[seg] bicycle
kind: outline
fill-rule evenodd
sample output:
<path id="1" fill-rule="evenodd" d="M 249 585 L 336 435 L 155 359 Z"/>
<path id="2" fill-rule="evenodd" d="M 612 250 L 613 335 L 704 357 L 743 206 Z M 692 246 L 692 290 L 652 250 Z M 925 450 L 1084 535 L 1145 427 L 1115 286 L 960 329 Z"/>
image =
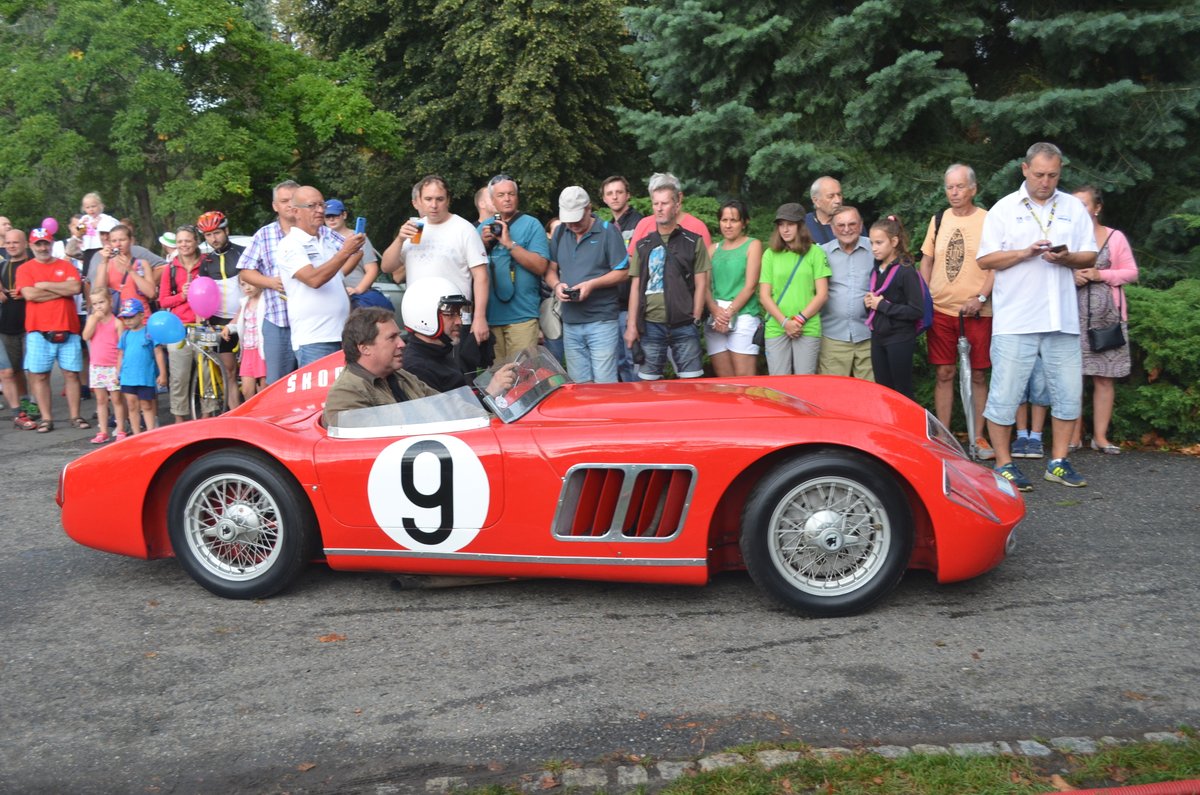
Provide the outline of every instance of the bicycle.
<path id="1" fill-rule="evenodd" d="M 212 326 L 188 326 L 186 336 L 186 343 L 196 354 L 195 363 L 191 373 L 188 393 L 191 419 L 199 419 L 204 416 L 205 408 L 215 402 L 217 406 L 215 413 L 221 413 L 227 404 L 226 386 L 223 367 L 217 352 L 220 340 L 220 330 Z"/>

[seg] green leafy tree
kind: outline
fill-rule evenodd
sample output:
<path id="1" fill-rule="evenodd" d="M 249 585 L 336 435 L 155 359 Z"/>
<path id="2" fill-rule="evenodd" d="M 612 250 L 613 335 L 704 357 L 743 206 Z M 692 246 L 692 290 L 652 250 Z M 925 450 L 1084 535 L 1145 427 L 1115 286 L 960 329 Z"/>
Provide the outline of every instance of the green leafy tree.
<path id="1" fill-rule="evenodd" d="M 315 62 L 264 32 L 265 8 L 262 3 L 243 4 L 234 0 L 175 2 L 96 0 L 28 1 L 4 3 L 0 45 L 0 206 L 29 224 L 48 213 L 64 216 L 77 208 L 82 192 L 99 190 L 111 211 L 132 215 L 145 230 L 192 219 L 203 209 L 221 207 L 245 230 L 263 221 L 266 187 L 284 175 L 312 181 L 320 154 L 335 146 L 354 142 L 367 158 L 374 152 L 398 152 L 395 120 L 367 99 L 368 73 L 362 60 L 350 56 L 329 62 Z"/>
<path id="2" fill-rule="evenodd" d="M 487 0 L 445 0 L 439 3 L 390 2 L 386 0 L 315 0 L 290 20 L 324 56 L 355 49 L 371 61 L 380 99 L 401 118 L 409 152 L 400 165 L 401 185 L 409 184 L 425 172 L 445 175 L 461 202 L 491 175 L 504 170 L 519 181 L 526 211 L 546 213 L 564 186 L 577 183 L 596 189 L 601 178 L 633 164 L 631 141 L 623 136 L 612 107 L 624 100 L 636 106 L 644 96 L 644 81 L 619 47 L 628 40 L 613 0 Z"/>

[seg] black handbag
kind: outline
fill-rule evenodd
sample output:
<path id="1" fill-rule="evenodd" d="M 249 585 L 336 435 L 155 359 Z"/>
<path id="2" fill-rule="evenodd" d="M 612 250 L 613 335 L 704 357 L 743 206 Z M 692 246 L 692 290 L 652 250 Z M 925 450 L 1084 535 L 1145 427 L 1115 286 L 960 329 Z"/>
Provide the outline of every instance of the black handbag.
<path id="1" fill-rule="evenodd" d="M 1125 346 L 1127 343 L 1121 321 L 1107 326 L 1088 329 L 1089 346 L 1094 353 L 1104 352 Z"/>

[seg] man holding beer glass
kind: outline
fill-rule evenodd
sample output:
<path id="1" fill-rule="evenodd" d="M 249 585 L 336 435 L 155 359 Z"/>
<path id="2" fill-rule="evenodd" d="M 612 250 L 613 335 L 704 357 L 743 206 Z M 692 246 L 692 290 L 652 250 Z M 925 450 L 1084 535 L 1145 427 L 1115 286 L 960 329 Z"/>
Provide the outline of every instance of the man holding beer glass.
<path id="1" fill-rule="evenodd" d="M 470 222 L 450 211 L 450 195 L 447 183 L 439 175 L 428 175 L 415 184 L 412 191 L 412 204 L 421 217 L 408 219 L 401 227 L 394 241 L 382 254 L 381 267 L 383 273 L 390 274 L 396 282 L 406 281 L 410 285 L 428 276 L 439 276 L 450 281 L 474 304 L 474 313 L 469 322 L 472 335 L 480 345 L 489 338 L 489 331 L 486 316 L 489 285 L 486 265 L 488 258 L 482 239 Z"/>

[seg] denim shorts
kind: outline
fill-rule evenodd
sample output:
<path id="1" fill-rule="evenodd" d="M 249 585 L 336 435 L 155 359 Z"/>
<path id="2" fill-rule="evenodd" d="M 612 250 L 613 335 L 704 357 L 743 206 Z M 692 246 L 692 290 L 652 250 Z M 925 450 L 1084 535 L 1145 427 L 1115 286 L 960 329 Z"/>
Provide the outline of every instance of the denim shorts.
<path id="1" fill-rule="evenodd" d="M 1035 361 L 1033 369 L 1023 395 L 1021 403 L 1031 403 L 1040 406 L 1050 406 L 1051 401 L 1045 375 L 1045 369 L 1040 356 Z"/>
<path id="2" fill-rule="evenodd" d="M 49 373 L 56 361 L 62 371 L 80 372 L 82 368 L 82 343 L 80 334 L 70 334 L 64 343 L 50 343 L 40 331 L 27 332 L 26 341 L 25 369 L 32 373 L 40 374 Z"/>
<path id="3" fill-rule="evenodd" d="M 662 378 L 669 348 L 678 378 L 694 378 L 703 376 L 699 331 L 693 323 L 671 328 L 665 324 L 646 321 L 641 340 L 645 360 L 638 370 L 639 377 L 644 380 L 658 380 Z"/>
<path id="4" fill-rule="evenodd" d="M 1055 419 L 1072 422 L 1080 416 L 1082 392 L 1082 358 L 1078 335 L 1059 332 L 993 335 L 991 345 L 992 372 L 987 402 L 984 413 L 985 418 L 1000 425 L 1014 425 L 1017 406 L 1027 398 L 1040 404 L 1040 385 L 1033 382 L 1034 371 L 1040 357 L 1051 416 Z"/>

